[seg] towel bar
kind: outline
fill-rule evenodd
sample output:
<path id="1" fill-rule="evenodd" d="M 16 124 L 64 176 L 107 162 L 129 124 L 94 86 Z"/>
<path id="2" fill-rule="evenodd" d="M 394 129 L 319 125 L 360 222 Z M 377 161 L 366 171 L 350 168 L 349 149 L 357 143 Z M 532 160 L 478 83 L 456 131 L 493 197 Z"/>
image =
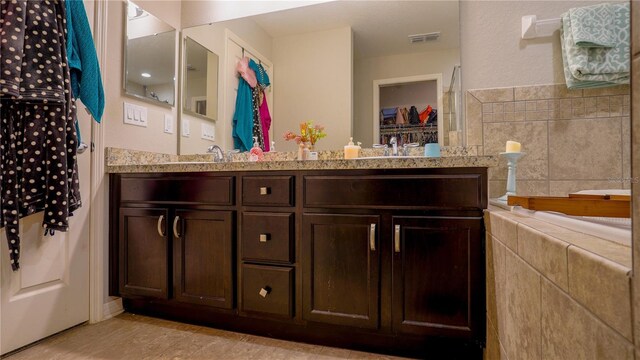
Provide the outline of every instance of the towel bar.
<path id="1" fill-rule="evenodd" d="M 522 17 L 522 39 L 532 39 L 534 38 L 550 36 L 557 30 L 562 26 L 562 22 L 561 18 L 556 18 L 541 20 L 537 20 L 537 15 L 527 15 Z"/>

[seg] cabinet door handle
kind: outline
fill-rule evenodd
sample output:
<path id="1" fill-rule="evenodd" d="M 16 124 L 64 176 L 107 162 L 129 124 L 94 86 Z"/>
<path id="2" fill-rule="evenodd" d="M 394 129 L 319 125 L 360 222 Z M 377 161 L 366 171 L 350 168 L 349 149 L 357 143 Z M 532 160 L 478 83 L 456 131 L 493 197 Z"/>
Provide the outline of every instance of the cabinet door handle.
<path id="1" fill-rule="evenodd" d="M 164 219 L 164 215 L 160 215 L 157 222 L 157 230 L 158 234 L 162 237 L 166 236 L 165 235 L 162 228 L 162 223 Z"/>
<path id="2" fill-rule="evenodd" d="M 394 230 L 394 250 L 396 253 L 400 253 L 400 225 L 395 225 Z"/>
<path id="3" fill-rule="evenodd" d="M 259 192 L 260 190 L 260 195 L 268 195 L 270 192 L 270 188 L 268 187 L 260 187 Z"/>
<path id="4" fill-rule="evenodd" d="M 259 292 L 259 295 L 264 298 L 271 292 L 271 288 L 268 286 L 264 286 L 266 287 L 261 288 Z"/>
<path id="5" fill-rule="evenodd" d="M 180 236 L 180 234 L 178 232 L 177 225 L 179 221 L 179 216 L 175 216 L 173 223 L 173 231 L 174 237 L 179 238 Z"/>
<path id="6" fill-rule="evenodd" d="M 375 251 L 376 249 L 376 242 L 375 238 L 376 232 L 376 224 L 371 224 L 370 226 L 369 241 L 370 245 L 370 249 L 371 251 Z"/>
<path id="7" fill-rule="evenodd" d="M 262 242 L 267 242 L 270 238 L 270 234 L 260 234 L 259 237 L 259 241 Z"/>

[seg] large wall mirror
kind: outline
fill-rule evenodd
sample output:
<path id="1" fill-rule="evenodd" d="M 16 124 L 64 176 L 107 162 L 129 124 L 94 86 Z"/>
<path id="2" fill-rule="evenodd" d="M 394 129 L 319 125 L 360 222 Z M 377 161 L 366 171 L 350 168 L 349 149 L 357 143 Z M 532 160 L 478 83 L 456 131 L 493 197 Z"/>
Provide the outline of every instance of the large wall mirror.
<path id="1" fill-rule="evenodd" d="M 126 13 L 125 21 L 126 31 L 125 45 L 124 88 L 126 94 L 147 101 L 162 105 L 171 106 L 175 105 L 175 78 L 176 30 L 166 23 L 143 9 L 131 1 L 127 1 L 125 9 Z"/>
<path id="2" fill-rule="evenodd" d="M 194 116 L 197 116 L 212 120 L 216 120 L 218 112 L 218 71 L 219 57 L 211 51 L 188 36 L 183 41 L 184 56 L 182 68 L 183 74 L 183 86 L 182 90 L 183 102 L 182 108 L 184 112 Z"/>
<path id="3" fill-rule="evenodd" d="M 290 151 L 295 149 L 295 144 L 283 140 L 282 135 L 287 130 L 297 131 L 300 123 L 309 119 L 326 127 L 327 137 L 318 142 L 316 150 L 340 149 L 348 142 L 350 136 L 370 147 L 375 141 L 378 111 L 374 109 L 374 80 L 401 78 L 440 74 L 441 102 L 425 98 L 413 104 L 410 99 L 397 105 L 423 107 L 429 105 L 438 111 L 440 123 L 444 123 L 449 104 L 446 97 L 451 88 L 452 75 L 460 63 L 459 5 L 457 1 L 333 1 L 183 29 L 183 34 L 190 37 L 220 57 L 218 86 L 218 112 L 215 124 L 215 139 L 203 140 L 201 127 L 210 127 L 211 123 L 201 122 L 184 112 L 193 113 L 193 108 L 184 111 L 180 118 L 188 120 L 189 136 L 180 135 L 180 154 L 203 153 L 214 142 L 226 150 L 233 147 L 232 133 L 237 75 L 235 68 L 240 50 L 247 56 L 260 55 L 263 65 L 267 62 L 272 65 L 271 85 L 268 91 L 272 138 L 276 143 L 276 151 Z M 181 90 L 183 98 L 190 92 L 188 78 Z M 185 98 L 184 108 L 190 105 Z M 182 67 L 189 66 L 189 60 Z"/>

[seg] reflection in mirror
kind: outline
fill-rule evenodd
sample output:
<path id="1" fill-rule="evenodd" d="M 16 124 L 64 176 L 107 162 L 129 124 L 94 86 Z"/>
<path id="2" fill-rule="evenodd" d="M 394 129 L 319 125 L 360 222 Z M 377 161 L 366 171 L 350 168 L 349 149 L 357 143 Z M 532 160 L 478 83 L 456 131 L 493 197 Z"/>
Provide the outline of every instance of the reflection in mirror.
<path id="1" fill-rule="evenodd" d="M 184 112 L 197 116 L 201 116 L 215 121 L 217 117 L 218 97 L 218 62 L 219 60 L 217 55 L 189 37 L 185 37 L 184 44 L 184 54 L 183 71 L 184 77 L 183 92 L 183 108 Z"/>
<path id="2" fill-rule="evenodd" d="M 228 33 L 234 33 L 246 48 L 255 49 L 271 62 L 273 71 L 269 105 L 271 112 L 273 137 L 278 151 L 294 151 L 297 147 L 295 143 L 283 141 L 282 134 L 288 130 L 297 131 L 300 123 L 310 120 L 325 127 L 327 136 L 315 145 L 317 150 L 341 150 L 351 136 L 366 147 L 379 142 L 379 109 L 374 110 L 374 81 L 439 74 L 441 80 L 438 99 L 421 99 L 413 104 L 401 101 L 396 106 L 415 105 L 419 113 L 429 105 L 438 112 L 437 127 L 444 135 L 463 129 L 455 125 L 465 122 L 460 117 L 460 101 L 449 101 L 453 92 L 461 90 L 452 85 L 454 71 L 460 64 L 459 5 L 457 1 L 333 1 L 188 28 L 183 31 L 220 56 L 219 84 L 231 84 L 236 77 L 236 49 L 229 47 Z M 233 148 L 232 133 L 236 88 L 227 85 L 219 87 L 219 120 L 215 124 L 215 143 L 225 149 Z M 180 136 L 180 154 L 206 151 L 198 134 L 190 137 Z M 200 134 L 199 123 L 184 116 L 180 117 L 190 122 L 191 133 Z M 423 36 L 425 41 L 410 40 L 409 35 L 439 33 L 438 37 Z M 448 136 L 442 136 L 441 145 L 449 145 Z"/>
<path id="3" fill-rule="evenodd" d="M 175 105 L 175 67 L 176 29 L 129 1 L 127 3 L 124 80 L 125 93 L 147 101 L 168 105 Z"/>

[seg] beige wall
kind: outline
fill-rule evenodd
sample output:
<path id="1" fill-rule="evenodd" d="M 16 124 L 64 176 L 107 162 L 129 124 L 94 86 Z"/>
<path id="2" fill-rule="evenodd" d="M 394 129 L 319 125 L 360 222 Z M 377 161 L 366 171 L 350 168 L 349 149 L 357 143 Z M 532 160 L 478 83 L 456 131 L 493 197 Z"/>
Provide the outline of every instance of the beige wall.
<path id="1" fill-rule="evenodd" d="M 454 65 L 459 64 L 460 60 L 460 53 L 458 49 L 438 51 L 360 59 L 355 62 L 354 67 L 354 139 L 362 142 L 363 146 L 370 147 L 373 142 L 373 80 L 428 74 L 442 73 L 444 87 L 448 88 Z"/>
<path id="2" fill-rule="evenodd" d="M 124 2 L 116 1 L 109 1 L 108 6 L 108 19 L 107 52 L 109 61 L 104 65 L 106 74 L 104 81 L 106 104 L 103 123 L 105 127 L 105 136 L 106 146 L 173 154 L 177 154 L 177 137 L 175 133 L 176 127 L 174 125 L 174 134 L 164 134 L 164 114 L 170 114 L 175 121 L 177 114 L 176 106 L 169 108 L 138 100 L 125 95 L 122 82 L 123 66 L 124 12 Z M 137 1 L 138 5 L 155 16 L 165 21 L 175 28 L 180 30 L 180 1 Z M 148 109 L 148 127 L 139 127 L 123 123 L 123 101 L 143 106 Z M 178 50 L 176 40 L 176 55 Z M 178 66 L 176 61 L 176 71 Z"/>
<path id="3" fill-rule="evenodd" d="M 562 62 L 559 39 L 557 35 L 550 37 L 528 40 L 521 40 L 521 17 L 525 15 L 537 15 L 538 19 L 556 18 L 572 7 L 592 5 L 593 1 L 461 1 L 460 7 L 462 77 L 462 89 L 471 89 L 563 83 Z"/>
<path id="4" fill-rule="evenodd" d="M 225 120 L 224 95 L 224 78 L 227 73 L 224 69 L 226 63 L 226 56 L 225 29 L 228 29 L 250 45 L 268 59 L 272 58 L 272 38 L 261 28 L 248 18 L 227 21 L 183 29 L 183 36 L 188 36 L 218 55 L 219 59 L 218 76 L 218 103 L 216 119 L 220 120 L 213 122 L 185 114 L 181 114 L 181 119 L 188 119 L 190 123 L 190 137 L 180 136 L 180 154 L 190 154 L 203 153 L 211 144 L 217 144 L 225 150 L 232 148 L 233 144 L 231 133 L 232 124 Z M 215 126 L 215 141 L 201 139 L 201 128 L 204 123 Z M 226 110 L 233 112 L 233 108 Z"/>
<path id="5" fill-rule="evenodd" d="M 352 113 L 352 32 L 350 26 L 331 30 L 277 38 L 273 42 L 274 83 L 273 88 L 274 95 L 272 116 L 273 120 L 274 138 L 278 151 L 292 151 L 296 149 L 295 143 L 283 141 L 282 134 L 289 130 L 299 133 L 299 123 L 312 119 L 315 124 L 325 125 L 327 136 L 315 145 L 318 150 L 338 149 L 347 144 L 351 135 Z"/>

